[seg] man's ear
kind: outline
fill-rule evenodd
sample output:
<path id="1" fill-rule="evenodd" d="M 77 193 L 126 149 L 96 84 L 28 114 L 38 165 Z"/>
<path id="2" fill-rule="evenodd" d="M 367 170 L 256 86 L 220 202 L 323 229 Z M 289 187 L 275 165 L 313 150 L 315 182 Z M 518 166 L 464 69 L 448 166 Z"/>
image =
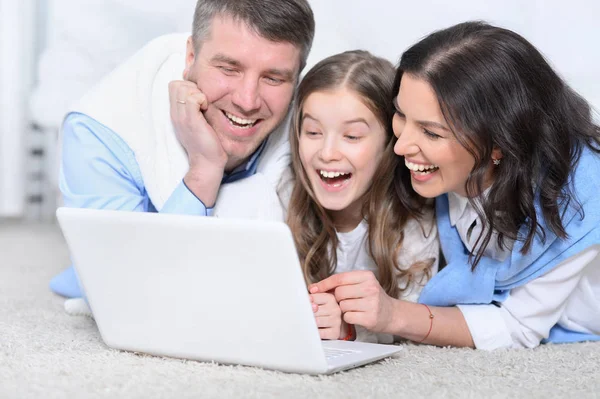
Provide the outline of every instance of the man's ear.
<path id="1" fill-rule="evenodd" d="M 183 72 L 183 78 L 184 80 L 188 80 L 188 76 L 192 67 L 194 63 L 195 57 L 195 51 L 193 41 L 191 35 L 187 40 L 186 46 L 185 67 L 184 71 Z"/>

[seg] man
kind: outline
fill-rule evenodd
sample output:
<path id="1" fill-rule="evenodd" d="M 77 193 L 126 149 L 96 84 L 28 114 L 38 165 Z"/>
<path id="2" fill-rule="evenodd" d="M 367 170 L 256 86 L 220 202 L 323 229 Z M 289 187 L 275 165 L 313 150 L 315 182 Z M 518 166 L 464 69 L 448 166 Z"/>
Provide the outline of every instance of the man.
<path id="1" fill-rule="evenodd" d="M 187 40 L 178 35 L 157 38 L 111 74 L 86 96 L 64 120 L 62 132 L 62 161 L 60 184 L 66 206 L 72 207 L 185 214 L 207 216 L 215 214 L 215 206 L 232 215 L 257 212 L 250 207 L 245 211 L 237 194 L 223 195 L 235 181 L 256 187 L 262 183 L 271 186 L 282 165 L 287 163 L 281 149 L 286 135 L 283 126 L 299 75 L 306 62 L 314 34 L 314 19 L 308 1 L 301 0 L 199 0 L 195 10 L 192 34 Z M 69 297 L 82 296 L 72 267 L 54 278 L 50 285 L 54 292 Z M 263 202 L 261 198 L 256 198 L 254 204 Z"/>

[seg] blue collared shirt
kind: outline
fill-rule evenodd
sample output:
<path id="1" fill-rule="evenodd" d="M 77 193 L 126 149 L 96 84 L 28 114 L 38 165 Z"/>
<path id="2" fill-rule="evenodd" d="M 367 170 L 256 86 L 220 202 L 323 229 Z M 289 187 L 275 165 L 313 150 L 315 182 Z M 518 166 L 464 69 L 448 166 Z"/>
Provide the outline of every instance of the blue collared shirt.
<path id="1" fill-rule="evenodd" d="M 115 132 L 84 114 L 72 113 L 64 121 L 62 133 L 62 158 L 59 181 L 59 185 L 66 207 L 147 212 L 157 212 L 149 197 L 144 184 L 141 172 L 133 151 Z M 212 208 L 207 208 L 188 188 L 182 180 L 161 209 L 160 213 L 167 213 L 206 216 L 212 216 Z M 61 295 L 69 297 L 77 297 L 81 296 L 75 273 L 72 267 L 53 278 L 50 284 L 51 290 Z M 222 183 L 226 184 L 253 175 L 256 171 L 259 157 L 265 145 L 266 140 L 247 162 L 223 177 Z"/>

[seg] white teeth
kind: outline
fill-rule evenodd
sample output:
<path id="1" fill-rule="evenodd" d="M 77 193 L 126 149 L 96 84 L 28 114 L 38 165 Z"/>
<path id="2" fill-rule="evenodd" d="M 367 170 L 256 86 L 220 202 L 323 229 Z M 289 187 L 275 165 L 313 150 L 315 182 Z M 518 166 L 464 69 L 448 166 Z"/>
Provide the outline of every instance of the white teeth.
<path id="1" fill-rule="evenodd" d="M 231 120 L 237 123 L 237 124 L 246 125 L 251 125 L 255 123 L 257 119 L 252 120 L 248 119 L 244 119 L 236 116 L 227 112 L 225 112 L 225 115 Z"/>
<path id="2" fill-rule="evenodd" d="M 319 173 L 324 177 L 328 178 L 332 178 L 347 175 L 345 174 L 349 174 L 345 172 L 341 172 L 335 171 L 337 172 L 331 171 L 327 172 L 329 171 L 320 170 Z"/>
<path id="3" fill-rule="evenodd" d="M 439 166 L 431 164 L 429 165 L 420 164 L 416 164 L 405 160 L 405 163 L 406 167 L 413 171 L 418 172 L 428 171 L 437 168 Z"/>

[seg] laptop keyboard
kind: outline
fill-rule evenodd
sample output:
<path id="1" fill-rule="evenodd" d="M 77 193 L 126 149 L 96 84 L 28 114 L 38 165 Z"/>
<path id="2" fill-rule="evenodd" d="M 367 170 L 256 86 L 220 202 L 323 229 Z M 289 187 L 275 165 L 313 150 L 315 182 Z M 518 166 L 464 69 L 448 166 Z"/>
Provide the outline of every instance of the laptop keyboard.
<path id="1" fill-rule="evenodd" d="M 324 348 L 323 347 L 326 358 L 328 361 L 334 359 L 350 354 L 358 353 L 360 351 L 351 350 L 347 350 L 331 348 Z"/>

